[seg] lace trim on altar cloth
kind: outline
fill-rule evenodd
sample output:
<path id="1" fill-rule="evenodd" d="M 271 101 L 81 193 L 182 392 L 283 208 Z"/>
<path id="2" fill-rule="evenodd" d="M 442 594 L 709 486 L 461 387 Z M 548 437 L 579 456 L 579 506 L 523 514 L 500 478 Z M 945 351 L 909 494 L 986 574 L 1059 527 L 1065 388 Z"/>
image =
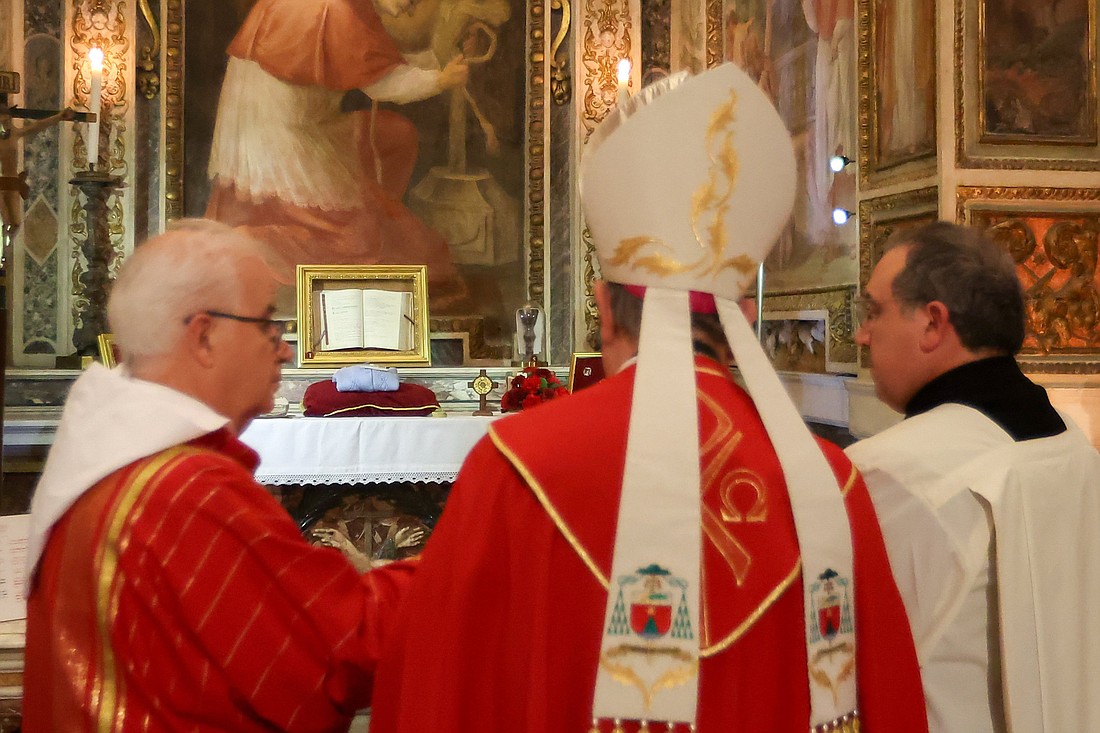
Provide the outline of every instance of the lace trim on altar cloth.
<path id="1" fill-rule="evenodd" d="M 354 485 L 406 483 L 453 483 L 457 475 L 457 471 L 400 471 L 396 472 L 365 473 L 341 475 L 330 473 L 311 473 L 266 475 L 258 472 L 255 477 L 259 483 L 271 486 L 300 485 Z"/>

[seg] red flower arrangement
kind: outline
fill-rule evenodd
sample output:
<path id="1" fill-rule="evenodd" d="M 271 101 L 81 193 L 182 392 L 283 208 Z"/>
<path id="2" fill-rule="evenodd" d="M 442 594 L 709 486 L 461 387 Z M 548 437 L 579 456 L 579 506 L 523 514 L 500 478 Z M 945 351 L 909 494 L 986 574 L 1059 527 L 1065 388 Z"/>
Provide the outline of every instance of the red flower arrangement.
<path id="1" fill-rule="evenodd" d="M 511 380 L 511 386 L 503 395 L 501 401 L 501 410 L 506 413 L 530 408 L 549 400 L 569 394 L 567 390 L 549 369 L 538 367 L 526 367 Z"/>

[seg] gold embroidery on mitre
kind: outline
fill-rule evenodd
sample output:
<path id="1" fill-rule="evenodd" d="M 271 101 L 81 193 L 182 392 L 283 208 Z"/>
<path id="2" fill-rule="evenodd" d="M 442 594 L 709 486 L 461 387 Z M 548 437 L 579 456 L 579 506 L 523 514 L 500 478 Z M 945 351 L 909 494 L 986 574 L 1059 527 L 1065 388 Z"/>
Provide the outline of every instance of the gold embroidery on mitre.
<path id="1" fill-rule="evenodd" d="M 693 262 L 685 263 L 675 259 L 673 248 L 659 238 L 647 235 L 625 238 L 620 241 L 609 261 L 612 266 L 628 266 L 663 276 L 673 275 L 697 270 L 703 276 L 716 276 L 730 267 L 746 275 L 755 273 L 758 262 L 744 254 L 723 258 L 730 238 L 726 223 L 740 167 L 734 144 L 737 92 L 731 89 L 729 99 L 715 110 L 706 129 L 705 144 L 711 163 L 706 180 L 692 195 L 691 215 L 693 232 L 702 250 L 701 256 Z"/>

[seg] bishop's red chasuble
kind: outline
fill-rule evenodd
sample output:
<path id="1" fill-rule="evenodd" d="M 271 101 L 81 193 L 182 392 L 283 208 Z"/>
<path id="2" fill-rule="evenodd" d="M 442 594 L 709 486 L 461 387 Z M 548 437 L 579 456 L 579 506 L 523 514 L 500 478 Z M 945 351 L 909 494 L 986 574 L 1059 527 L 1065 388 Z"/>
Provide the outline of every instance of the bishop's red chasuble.
<path id="1" fill-rule="evenodd" d="M 375 663 L 411 569 L 408 564 L 398 564 L 360 576 L 337 551 L 307 545 L 287 513 L 251 476 L 259 457 L 225 429 L 120 468 L 84 493 L 54 526 L 41 559 L 28 602 L 24 712 L 24 731 L 345 731 L 354 712 L 369 700 Z"/>
<path id="2" fill-rule="evenodd" d="M 582 392 L 495 423 L 488 437 L 476 446 L 462 470 L 406 600 L 398 630 L 383 655 L 372 711 L 372 733 L 586 733 L 592 726 L 591 709 L 609 578 L 634 374 L 631 368 Z M 698 358 L 696 368 L 700 421 L 704 552 L 699 715 L 699 733 L 736 731 L 805 733 L 808 729 L 809 701 L 801 563 L 791 511 L 778 461 L 750 398 L 714 362 Z M 837 447 L 821 443 L 847 499 L 856 558 L 854 612 L 857 635 L 859 707 L 864 733 L 926 731 L 921 683 L 911 636 L 864 483 Z M 660 690 L 638 689 L 638 695 L 658 695 Z"/>

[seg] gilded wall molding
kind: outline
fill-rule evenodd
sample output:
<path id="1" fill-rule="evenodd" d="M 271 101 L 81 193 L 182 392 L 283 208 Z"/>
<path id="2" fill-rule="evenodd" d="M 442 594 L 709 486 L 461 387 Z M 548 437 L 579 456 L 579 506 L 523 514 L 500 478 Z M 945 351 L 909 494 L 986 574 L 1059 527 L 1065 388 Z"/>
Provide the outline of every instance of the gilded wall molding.
<path id="1" fill-rule="evenodd" d="M 723 0 L 706 0 L 705 20 L 706 26 L 706 68 L 712 68 L 721 64 L 725 57 L 723 29 Z"/>
<path id="2" fill-rule="evenodd" d="M 88 109 L 90 89 L 88 51 L 95 46 L 104 52 L 102 79 L 97 170 L 132 184 L 132 160 L 134 151 L 127 146 L 133 133 L 130 127 L 132 115 L 131 85 L 133 81 L 131 29 L 128 19 L 129 8 L 125 0 L 71 0 L 68 28 L 69 61 L 73 72 L 70 104 Z M 88 299 L 79 278 L 88 267 L 81 253 L 91 228 L 78 188 L 70 185 L 66 204 L 68 208 L 68 309 L 72 328 L 79 328 Z M 132 205 L 116 187 L 106 201 L 110 272 L 116 272 L 127 251 L 128 217 Z M 87 125 L 77 125 L 70 157 L 70 175 L 88 168 Z M 73 334 L 60 333 L 59 353 L 67 351 L 66 342 Z"/>
<path id="3" fill-rule="evenodd" d="M 184 54 L 183 50 L 184 12 L 183 0 L 166 0 L 165 11 L 164 87 L 163 106 L 165 131 L 164 174 L 165 199 L 164 204 L 165 218 L 170 221 L 183 217 L 183 176 L 184 162 L 183 139 L 183 104 L 184 100 L 183 79 Z"/>
<path id="4" fill-rule="evenodd" d="M 617 63 L 621 58 L 634 58 L 633 28 L 629 0 L 584 0 L 580 21 L 579 50 L 582 93 L 579 112 L 582 139 L 578 149 L 579 154 L 598 124 L 615 106 L 617 91 Z M 595 251 L 588 228 L 581 222 L 581 249 L 583 280 L 583 293 L 579 303 L 584 315 L 585 341 L 591 349 L 598 340 L 599 319 L 593 296 L 592 282 L 599 275 Z"/>
<path id="5" fill-rule="evenodd" d="M 546 222 L 545 209 L 547 185 L 546 150 L 546 99 L 548 91 L 546 51 L 547 45 L 546 7 L 544 0 L 528 0 L 527 26 L 529 35 L 527 43 L 528 57 L 527 154 L 527 202 L 528 254 L 527 271 L 528 298 L 545 305 Z"/>
<path id="6" fill-rule="evenodd" d="M 852 302 L 856 295 L 855 284 L 790 292 L 768 293 L 764 298 L 764 321 L 771 320 L 790 318 L 787 314 L 817 311 L 826 313 L 825 322 L 826 334 L 826 370 L 830 372 L 855 372 L 857 356 L 852 315 Z"/>
<path id="7" fill-rule="evenodd" d="M 961 223 L 966 223 L 968 219 L 968 209 L 974 202 L 983 201 L 991 202 L 1042 203 L 1061 205 L 1068 203 L 1091 203 L 1100 202 L 1100 188 L 1022 187 L 970 186 L 959 186 L 956 192 L 956 220 Z M 1066 206 L 1059 206 L 1059 210 L 1066 210 Z"/>
<path id="8" fill-rule="evenodd" d="M 1100 188 L 990 187 L 958 187 L 957 192 L 957 214 L 961 222 L 982 228 L 1013 257 L 1025 294 L 1027 329 L 1019 360 L 1024 371 L 1053 374 L 1100 374 L 1100 275 L 1097 270 L 1097 248 L 1100 244 Z"/>
<path id="9" fill-rule="evenodd" d="M 938 218 L 938 187 L 933 186 L 880 197 L 862 200 L 859 205 L 859 280 L 861 291 L 865 286 L 881 252 L 881 246 L 898 228 L 933 221 Z"/>

